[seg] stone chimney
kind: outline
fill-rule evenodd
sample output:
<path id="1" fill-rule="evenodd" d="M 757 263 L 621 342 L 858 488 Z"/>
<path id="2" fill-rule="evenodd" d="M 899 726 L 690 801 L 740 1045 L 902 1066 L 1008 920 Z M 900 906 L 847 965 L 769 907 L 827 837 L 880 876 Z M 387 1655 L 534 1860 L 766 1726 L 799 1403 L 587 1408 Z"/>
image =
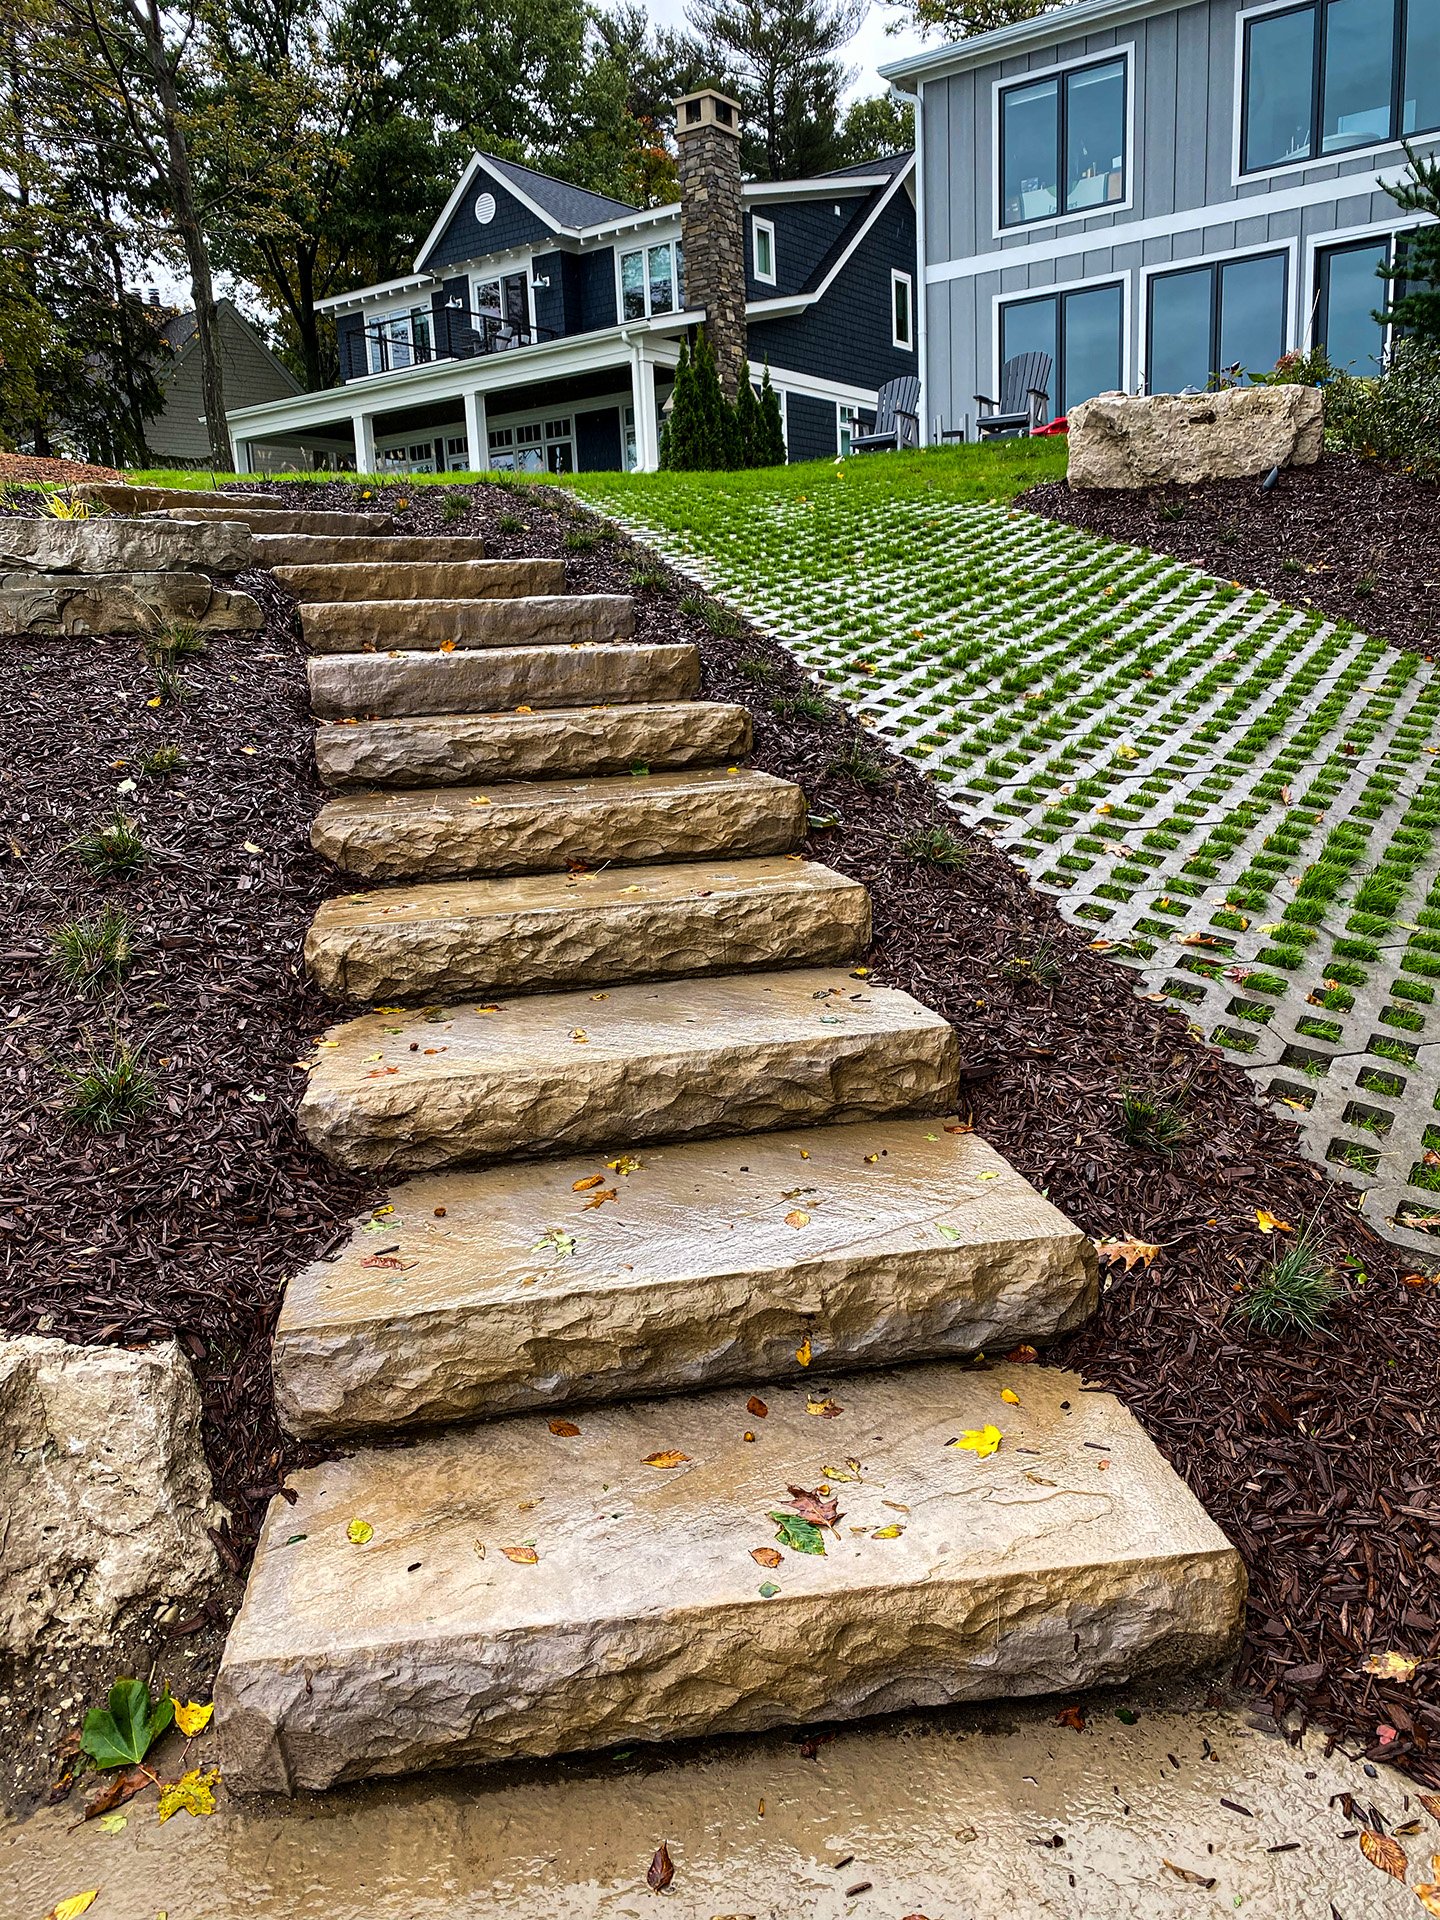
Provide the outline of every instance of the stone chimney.
<path id="1" fill-rule="evenodd" d="M 744 238 L 740 161 L 741 109 L 738 102 L 709 88 L 676 100 L 676 113 L 686 308 L 706 310 L 705 333 L 716 357 L 721 386 L 732 400 L 747 369 Z"/>

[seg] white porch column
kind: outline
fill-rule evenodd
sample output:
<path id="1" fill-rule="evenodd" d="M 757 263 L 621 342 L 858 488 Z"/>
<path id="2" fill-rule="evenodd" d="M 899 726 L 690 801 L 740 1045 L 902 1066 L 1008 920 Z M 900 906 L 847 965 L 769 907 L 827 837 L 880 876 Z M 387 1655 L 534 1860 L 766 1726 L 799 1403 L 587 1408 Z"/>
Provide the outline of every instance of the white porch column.
<path id="1" fill-rule="evenodd" d="M 377 462 L 374 431 L 374 416 L 357 411 L 352 417 L 355 451 L 356 473 L 361 474 L 374 474 L 377 470 Z"/>
<path id="2" fill-rule="evenodd" d="M 656 471 L 659 465 L 659 428 L 657 414 L 654 363 L 646 357 L 637 342 L 631 349 L 632 396 L 636 419 L 636 465 L 638 471 Z"/>
<path id="3" fill-rule="evenodd" d="M 252 456 L 249 442 L 232 436 L 233 470 L 238 474 L 247 474 L 252 471 Z"/>
<path id="4" fill-rule="evenodd" d="M 487 412 L 485 395 L 476 389 L 464 393 L 465 424 L 467 447 L 467 464 L 471 471 L 486 471 L 489 465 Z"/>

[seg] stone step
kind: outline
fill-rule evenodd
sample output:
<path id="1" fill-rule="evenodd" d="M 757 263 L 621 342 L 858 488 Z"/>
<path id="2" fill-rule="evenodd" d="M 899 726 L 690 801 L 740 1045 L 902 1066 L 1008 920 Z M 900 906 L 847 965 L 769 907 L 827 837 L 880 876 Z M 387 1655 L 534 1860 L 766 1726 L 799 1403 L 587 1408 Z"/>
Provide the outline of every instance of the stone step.
<path id="1" fill-rule="evenodd" d="M 289 1282 L 276 1333 L 272 1368 L 282 1424 L 299 1438 L 342 1441 L 375 1431 L 643 1394 L 686 1392 L 735 1380 L 799 1376 L 803 1351 L 812 1373 L 1045 1342 L 1082 1323 L 1097 1302 L 1092 1244 L 989 1147 L 952 1121 L 877 1119 L 860 1124 L 647 1148 L 610 1167 L 604 1154 L 420 1178 L 388 1194 L 393 1213 L 365 1217 L 339 1258 L 312 1263 Z M 574 1240 L 563 1259 L 553 1240 L 536 1242 L 555 1228 Z"/>
<path id="2" fill-rule="evenodd" d="M 442 653 L 335 654 L 313 657 L 306 663 L 312 708 L 319 718 L 368 717 L 413 718 L 455 714 L 496 715 L 522 707 L 566 708 L 681 700 L 699 691 L 699 651 L 690 643 L 625 644 L 528 646 Z"/>
<path id="3" fill-rule="evenodd" d="M 621 773 L 640 765 L 654 769 L 733 762 L 749 753 L 752 743 L 751 718 L 745 707 L 726 703 L 679 701 L 599 708 L 550 709 L 525 713 L 423 716 L 407 719 L 320 723 L 314 748 L 320 777 L 331 789 L 421 786 L 521 779 L 532 776 Z"/>
<path id="4" fill-rule="evenodd" d="M 394 525 L 389 512 L 291 511 L 268 504 L 274 496 L 245 493 L 228 493 L 207 487 L 188 488 L 148 488 L 119 483 L 98 483 L 81 488 L 83 495 L 119 514 L 161 514 L 168 518 L 198 522 L 222 520 L 244 524 L 256 532 L 359 535 L 387 533 Z"/>
<path id="5" fill-rule="evenodd" d="M 503 991 L 535 991 L 791 965 L 840 963 L 863 954 L 870 937 L 869 900 L 863 885 L 797 855 L 657 866 L 608 865 L 596 872 L 538 874 L 387 889 L 330 900 L 320 907 L 306 937 L 305 958 L 315 983 L 335 998 L 364 1003 L 421 999 L 432 1001 Z"/>
<path id="6" fill-rule="evenodd" d="M 634 632 L 633 600 L 629 596 L 534 594 L 507 598 L 444 600 L 374 600 L 303 603 L 299 612 L 306 645 L 314 652 L 351 652 L 509 646 L 523 644 L 573 644 L 628 639 Z"/>
<path id="7" fill-rule="evenodd" d="M 388 534 L 277 532 L 257 535 L 254 547 L 258 565 L 267 566 L 346 563 L 449 562 L 485 559 L 485 542 L 476 536 L 423 536 Z"/>
<path id="8" fill-rule="evenodd" d="M 902 992 L 862 982 L 841 969 L 806 969 L 523 997 L 492 1006 L 461 1005 L 365 1015 L 330 1030 L 310 1077 L 297 1116 L 310 1143 L 340 1165 L 375 1171 L 412 1172 L 554 1150 L 747 1132 L 906 1113 L 944 1113 L 955 1104 L 959 1047 L 949 1023 Z"/>
<path id="9" fill-rule="evenodd" d="M 328 801 L 311 826 L 312 846 L 344 872 L 367 879 L 554 872 L 574 862 L 639 864 L 713 856 L 784 852 L 804 837 L 807 804 L 799 786 L 753 770 L 734 768 L 575 780 L 500 783 L 485 789 L 467 786 L 349 795 Z"/>
<path id="10" fill-rule="evenodd" d="M 535 559 L 438 562 L 329 563 L 278 566 L 273 569 L 276 578 L 300 600 L 315 602 L 515 597 L 564 594 L 565 568 L 563 560 Z"/>
<path id="11" fill-rule="evenodd" d="M 1075 1691 L 1223 1660 L 1238 1642 L 1246 1586 L 1240 1558 L 1118 1400 L 1057 1369 L 937 1365 L 776 1386 L 746 1380 L 723 1392 L 584 1409 L 557 1434 L 543 1413 L 437 1434 L 408 1449 L 369 1449 L 288 1475 L 296 1503 L 273 1500 L 215 1689 L 221 1763 L 232 1792 L 320 1790 L 369 1775 L 823 1722 L 966 1701 Z M 824 1552 L 796 1551 L 791 1489 L 828 1489 L 838 1508 L 833 1527 L 798 1536 Z M 950 1443 L 991 1424 L 1004 1436 L 987 1459 Z"/>
<path id="12" fill-rule="evenodd" d="M 226 574 L 241 571 L 253 563 L 253 540 L 248 528 L 234 522 L 184 524 L 116 516 L 65 521 L 42 518 L 0 518 L 0 570 L 16 567 L 41 571 L 90 574 L 164 572 L 197 568 Z"/>

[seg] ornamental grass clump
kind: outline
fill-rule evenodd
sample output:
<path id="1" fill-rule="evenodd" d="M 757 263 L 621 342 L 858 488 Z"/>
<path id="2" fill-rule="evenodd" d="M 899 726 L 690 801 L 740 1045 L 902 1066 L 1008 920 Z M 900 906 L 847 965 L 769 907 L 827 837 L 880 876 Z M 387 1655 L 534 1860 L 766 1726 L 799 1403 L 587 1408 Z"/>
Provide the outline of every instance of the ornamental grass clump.
<path id="1" fill-rule="evenodd" d="M 1120 1097 L 1121 1123 L 1126 1140 L 1134 1148 L 1163 1155 L 1174 1154 L 1190 1137 L 1193 1127 L 1177 1096 L 1160 1090 L 1130 1087 L 1122 1090 Z"/>
<path id="2" fill-rule="evenodd" d="M 79 1068 L 61 1070 L 71 1090 L 65 1106 L 66 1118 L 74 1125 L 88 1127 L 99 1134 L 114 1131 L 149 1112 L 159 1102 L 158 1086 L 138 1051 L 118 1039 L 107 1057 L 93 1050 Z"/>
<path id="3" fill-rule="evenodd" d="M 148 852 L 144 840 L 129 817 L 117 810 L 109 822 L 86 829 L 69 844 L 68 849 L 87 870 L 99 878 L 126 877 L 138 871 L 146 863 Z"/>
<path id="4" fill-rule="evenodd" d="M 66 921 L 51 933 L 51 956 L 58 972 L 67 983 L 78 988 L 118 983 L 129 972 L 135 957 L 135 939 L 131 921 L 124 911 L 114 904 L 106 904 L 97 916 Z"/>
<path id="5" fill-rule="evenodd" d="M 1304 1229 L 1248 1283 L 1237 1303 L 1237 1312 L 1255 1332 L 1272 1338 L 1295 1334 L 1310 1338 L 1323 1330 L 1324 1323 L 1342 1296 L 1342 1289 L 1324 1255 L 1319 1237 L 1310 1226 Z"/>

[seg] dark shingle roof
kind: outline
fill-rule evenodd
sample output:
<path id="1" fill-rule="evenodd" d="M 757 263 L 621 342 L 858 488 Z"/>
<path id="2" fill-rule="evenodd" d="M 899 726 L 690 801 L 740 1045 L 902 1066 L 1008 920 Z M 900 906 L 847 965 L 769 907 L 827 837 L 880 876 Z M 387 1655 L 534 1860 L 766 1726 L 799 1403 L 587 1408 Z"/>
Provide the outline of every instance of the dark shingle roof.
<path id="1" fill-rule="evenodd" d="M 820 179 L 843 178 L 848 176 L 877 177 L 881 176 L 892 177 L 906 166 L 913 156 L 910 149 L 896 154 L 878 157 L 818 175 Z"/>
<path id="2" fill-rule="evenodd" d="M 574 186 L 527 166 L 487 154 L 483 158 L 487 165 L 538 204 L 561 226 L 572 229 L 594 225 L 634 213 L 638 210 L 627 203 Z"/>

